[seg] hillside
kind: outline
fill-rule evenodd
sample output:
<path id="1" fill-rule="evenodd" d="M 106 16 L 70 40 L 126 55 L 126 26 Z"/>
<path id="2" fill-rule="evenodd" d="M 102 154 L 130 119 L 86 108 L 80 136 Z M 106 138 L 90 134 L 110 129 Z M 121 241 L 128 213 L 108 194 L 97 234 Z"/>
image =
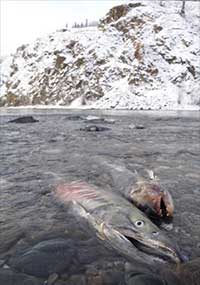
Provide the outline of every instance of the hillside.
<path id="1" fill-rule="evenodd" d="M 173 1 L 168 2 L 162 1 L 162 5 L 157 1 L 138 1 L 112 8 L 100 22 L 99 27 L 95 27 L 56 31 L 41 38 L 30 44 L 19 47 L 14 55 L 6 57 L 1 63 L 1 85 L 0 106 L 19 106 L 38 105 L 98 108 L 133 109 L 188 109 L 199 108 L 200 104 L 199 86 L 200 66 L 200 47 L 199 43 L 200 25 L 199 2 L 186 2 L 186 13 L 184 17 L 180 15 L 181 3 Z"/>

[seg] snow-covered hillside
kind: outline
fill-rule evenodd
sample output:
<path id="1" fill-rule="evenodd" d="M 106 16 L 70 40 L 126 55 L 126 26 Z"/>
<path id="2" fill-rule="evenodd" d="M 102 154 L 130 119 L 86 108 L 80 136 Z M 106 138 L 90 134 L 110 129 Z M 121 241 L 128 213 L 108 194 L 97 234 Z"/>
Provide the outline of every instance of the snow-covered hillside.
<path id="1" fill-rule="evenodd" d="M 128 4 L 112 8 L 100 23 L 98 28 L 86 28 L 57 31 L 37 40 L 33 43 L 19 47 L 14 55 L 5 58 L 1 64 L 1 85 L 0 106 L 49 105 L 78 107 L 85 106 L 95 108 L 155 109 L 173 109 L 198 108 L 200 104 L 200 46 L 199 42 L 200 26 L 199 2 L 186 2 L 186 13 L 184 17 L 180 15 L 181 1 L 135 1 Z"/>

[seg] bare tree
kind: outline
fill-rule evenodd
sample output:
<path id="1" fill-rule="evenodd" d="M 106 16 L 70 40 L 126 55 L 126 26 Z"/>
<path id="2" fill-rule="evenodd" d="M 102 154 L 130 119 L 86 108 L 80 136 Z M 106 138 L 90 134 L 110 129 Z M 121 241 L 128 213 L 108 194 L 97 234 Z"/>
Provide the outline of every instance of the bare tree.
<path id="1" fill-rule="evenodd" d="M 86 19 L 85 23 L 85 27 L 88 27 L 88 19 Z"/>
<path id="2" fill-rule="evenodd" d="M 72 26 L 72 28 L 79 28 L 90 27 L 94 27 L 98 26 L 98 23 L 100 22 L 93 20 L 95 21 L 89 21 L 87 18 L 85 22 L 86 23 L 81 22 L 79 23 L 75 22 Z"/>
<path id="3" fill-rule="evenodd" d="M 182 16 L 185 16 L 185 4 L 186 0 L 182 0 L 182 4 L 181 13 Z"/>

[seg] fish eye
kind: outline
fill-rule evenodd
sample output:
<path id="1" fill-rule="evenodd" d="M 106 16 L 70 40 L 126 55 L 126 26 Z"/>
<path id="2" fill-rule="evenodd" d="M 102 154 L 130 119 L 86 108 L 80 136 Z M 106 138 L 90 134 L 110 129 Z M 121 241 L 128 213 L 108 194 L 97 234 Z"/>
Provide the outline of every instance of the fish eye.
<path id="1" fill-rule="evenodd" d="M 144 221 L 140 220 L 138 220 L 135 222 L 135 226 L 138 227 L 143 227 L 144 225 Z"/>

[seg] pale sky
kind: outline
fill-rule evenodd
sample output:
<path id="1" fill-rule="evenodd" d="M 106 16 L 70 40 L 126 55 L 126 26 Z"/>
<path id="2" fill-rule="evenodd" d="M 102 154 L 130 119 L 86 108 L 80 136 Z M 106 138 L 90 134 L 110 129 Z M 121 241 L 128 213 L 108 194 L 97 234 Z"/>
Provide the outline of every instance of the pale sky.
<path id="1" fill-rule="evenodd" d="M 2 56 L 15 52 L 16 48 L 23 44 L 26 44 L 33 41 L 38 37 L 50 32 L 53 32 L 57 29 L 65 27 L 66 23 L 71 24 L 76 21 L 81 22 L 81 21 L 85 22 L 86 17 L 90 20 L 97 20 L 101 17 L 104 16 L 111 7 L 124 3 L 131 2 L 126 0 L 74 0 L 75 1 L 69 0 L 0 0 L 1 8 L 0 10 L 1 14 L 1 28 L 0 35 L 1 39 L 0 54 Z"/>

